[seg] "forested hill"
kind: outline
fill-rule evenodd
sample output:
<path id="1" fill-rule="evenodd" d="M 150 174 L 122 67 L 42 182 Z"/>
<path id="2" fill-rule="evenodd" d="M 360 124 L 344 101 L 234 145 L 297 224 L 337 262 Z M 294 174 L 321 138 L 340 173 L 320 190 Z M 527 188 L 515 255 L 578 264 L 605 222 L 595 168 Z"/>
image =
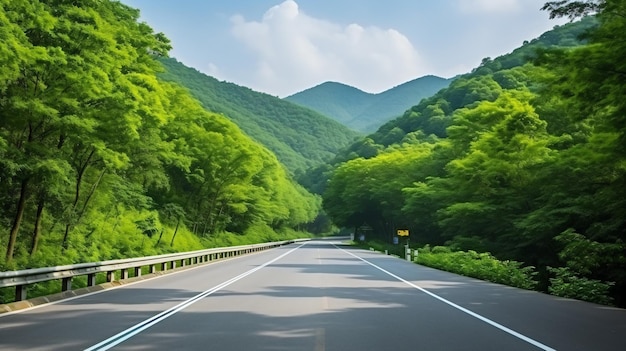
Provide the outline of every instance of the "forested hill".
<path id="1" fill-rule="evenodd" d="M 176 82 L 187 88 L 194 97 L 200 101 L 207 110 L 223 114 L 237 124 L 242 130 L 274 152 L 278 158 L 292 173 L 328 162 L 339 150 L 355 140 L 358 135 L 356 132 L 329 118 L 313 111 L 290 102 L 231 83 L 219 81 L 179 62 L 171 58 L 164 58 L 160 60 L 167 70 L 159 76 L 164 80 Z"/>
<path id="2" fill-rule="evenodd" d="M 170 48 L 169 40 L 139 20 L 139 12 L 117 1 L 100 0 L 72 2 L 40 0 L 2 0 L 0 11 L 0 139 L 0 246 L 5 249 L 0 257 L 0 271 L 141 256 L 238 244 L 279 240 L 307 235 L 296 230 L 314 221 L 320 210 L 321 200 L 298 185 L 272 152 L 246 134 L 233 122 L 224 116 L 207 110 L 181 86 L 158 78 L 163 68 L 157 59 L 166 56 Z M 267 131 L 290 138 L 293 145 L 302 142 L 301 152 L 284 161 L 295 168 L 322 161 L 354 135 L 335 122 L 303 110 L 279 99 L 270 99 L 260 94 L 241 93 L 230 85 L 222 85 L 232 96 L 241 96 L 241 109 L 225 104 L 242 115 L 251 112 L 245 107 L 253 103 L 263 106 L 267 119 L 274 118 Z M 11 292 L 0 288 L 0 302 Z M 295 131 L 296 126 L 309 129 Z"/>
<path id="3" fill-rule="evenodd" d="M 452 123 L 452 112 L 458 109 L 471 106 L 483 100 L 493 100 L 498 95 L 492 91 L 496 85 L 505 90 L 517 90 L 527 85 L 535 91 L 541 83 L 540 79 L 528 78 L 523 72 L 523 66 L 533 64 L 543 51 L 564 48 L 576 47 L 585 42 L 585 32 L 596 24 L 595 18 L 588 17 L 582 21 L 556 27 L 507 54 L 496 58 L 484 58 L 480 66 L 474 69 L 471 73 L 461 76 L 454 80 L 448 88 L 410 108 L 405 111 L 403 115 L 385 124 L 374 133 L 369 136 L 375 143 L 384 145 L 399 144 L 407 137 L 412 138 L 417 132 L 421 135 L 447 136 L 446 128 Z"/>
<path id="4" fill-rule="evenodd" d="M 397 229 L 409 229 L 412 243 L 449 246 L 444 250 L 468 250 L 491 253 L 500 259 L 518 261 L 535 271 L 539 289 L 561 296 L 626 306 L 626 198 L 623 193 L 626 187 L 626 87 L 624 76 L 626 64 L 626 17 L 624 0 L 577 3 L 576 9 L 591 6 L 599 15 L 556 28 L 507 55 L 486 60 L 471 73 L 457 78 L 445 89 L 408 110 L 401 116 L 342 152 L 334 165 L 316 169 L 309 174 L 308 185 L 323 193 L 324 208 L 336 224 L 356 231 L 366 223 L 372 230 L 366 233 L 370 238 L 390 242 Z M 550 4 L 558 8 L 561 1 Z"/>
<path id="5" fill-rule="evenodd" d="M 451 80 L 433 76 L 425 76 L 402 84 L 378 94 L 371 94 L 341 83 L 327 82 L 284 98 L 287 100 L 312 109 L 332 118 L 353 129 L 363 132 L 373 132 L 383 124 L 398 116 L 424 98 L 429 97 L 450 84 Z"/>

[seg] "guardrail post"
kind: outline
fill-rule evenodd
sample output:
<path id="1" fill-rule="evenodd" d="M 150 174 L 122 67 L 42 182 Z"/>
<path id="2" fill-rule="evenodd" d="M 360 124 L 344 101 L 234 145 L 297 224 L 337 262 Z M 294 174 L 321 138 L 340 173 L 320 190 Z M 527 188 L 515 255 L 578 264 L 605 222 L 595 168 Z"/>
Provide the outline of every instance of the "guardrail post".
<path id="1" fill-rule="evenodd" d="M 106 278 L 107 282 L 113 282 L 115 279 L 115 272 L 113 271 L 110 271 L 106 272 Z"/>
<path id="2" fill-rule="evenodd" d="M 27 285 L 17 285 L 15 288 L 15 301 L 21 301 L 26 299 L 27 295 Z"/>
<path id="3" fill-rule="evenodd" d="M 149 272 L 152 274 L 156 273 L 156 266 L 155 264 L 151 264 L 149 267 Z"/>
<path id="4" fill-rule="evenodd" d="M 162 264 L 161 262 L 161 271 L 165 272 L 165 270 L 166 272 L 168 268 L 168 264 L 167 262 L 163 262 Z"/>
<path id="5" fill-rule="evenodd" d="M 128 273 L 128 269 L 122 269 L 121 272 L 121 280 L 129 279 L 128 278 L 129 274 Z"/>
<path id="6" fill-rule="evenodd" d="M 96 274 L 94 273 L 92 273 L 87 275 L 87 286 L 95 286 L 96 284 Z"/>
<path id="7" fill-rule="evenodd" d="M 134 273 L 135 277 L 140 277 L 142 273 L 142 268 L 140 267 L 135 267 L 134 269 Z"/>
<path id="8" fill-rule="evenodd" d="M 66 277 L 62 279 L 62 291 L 67 291 L 71 290 L 72 281 L 72 277 Z"/>

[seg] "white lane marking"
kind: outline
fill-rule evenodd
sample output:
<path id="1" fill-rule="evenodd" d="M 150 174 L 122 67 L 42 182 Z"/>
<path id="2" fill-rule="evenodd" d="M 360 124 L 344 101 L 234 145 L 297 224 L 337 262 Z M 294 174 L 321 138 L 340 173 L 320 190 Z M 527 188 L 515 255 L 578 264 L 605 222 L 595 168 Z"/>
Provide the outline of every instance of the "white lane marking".
<path id="1" fill-rule="evenodd" d="M 528 337 L 489 319 L 467 309 L 441 297 L 410 282 L 376 265 L 350 252 L 336 246 L 336 248 L 358 259 L 379 270 L 404 283 L 438 300 L 465 313 L 482 321 L 511 335 L 535 346 L 545 351 L 556 351 L 556 350 L 548 346 Z"/>
<path id="2" fill-rule="evenodd" d="M 297 247 L 261 265 L 228 280 L 201 293 L 173 307 L 139 323 L 103 341 L 84 350 L 85 351 L 92 351 L 96 350 L 101 351 L 107 350 L 123 342 L 145 330 L 193 304 L 198 301 L 257 271 L 281 259 L 289 254 L 305 245 L 305 242 Z"/>

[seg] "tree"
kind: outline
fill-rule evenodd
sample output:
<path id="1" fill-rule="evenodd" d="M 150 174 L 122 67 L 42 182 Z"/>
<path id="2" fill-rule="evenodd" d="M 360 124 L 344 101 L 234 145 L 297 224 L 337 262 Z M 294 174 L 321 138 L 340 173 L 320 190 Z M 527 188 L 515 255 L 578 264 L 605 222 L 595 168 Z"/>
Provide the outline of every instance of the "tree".
<path id="1" fill-rule="evenodd" d="M 154 36 L 147 25 L 137 23 L 138 12 L 117 2 L 101 1 L 84 1 L 79 5 L 60 0 L 56 1 L 12 1 L 3 5 L 3 17 L 13 24 L 7 31 L 17 25 L 24 34 L 15 34 L 15 39 L 7 41 L 16 49 L 16 41 L 22 46 L 20 51 L 8 49 L 15 54 L 9 57 L 9 67 L 17 65 L 19 74 L 6 82 L 1 92 L 3 97 L 0 110 L 4 117 L 0 129 L 8 148 L 7 153 L 11 161 L 10 183 L 21 189 L 14 196 L 14 214 L 9 235 L 6 257 L 8 261 L 12 260 L 17 236 L 30 200 L 36 196 L 36 223 L 39 223 L 47 198 L 46 187 L 36 187 L 33 180 L 41 177 L 53 170 L 72 173 L 59 175 L 60 179 L 73 178 L 72 196 L 68 191 L 64 204 L 67 222 L 62 246 L 66 246 L 70 228 L 80 214 L 79 200 L 88 201 L 89 196 L 81 198 L 85 179 L 93 166 L 118 168 L 124 166 L 127 158 L 123 151 L 114 148 L 121 143 L 115 143 L 138 127 L 137 121 L 130 118 L 122 89 L 129 86 L 127 78 L 139 71 L 149 72 L 158 66 L 149 64 L 148 49 L 154 52 L 164 52 L 169 48 L 163 36 Z M 51 168 L 50 160 L 56 160 L 57 164 Z"/>
<path id="2" fill-rule="evenodd" d="M 601 10 L 605 4 L 605 0 L 586 0 L 582 1 L 572 0 L 561 0 L 557 1 L 552 1 L 545 3 L 541 10 L 549 11 L 551 19 L 562 17 L 569 17 L 571 20 L 591 14 Z"/>

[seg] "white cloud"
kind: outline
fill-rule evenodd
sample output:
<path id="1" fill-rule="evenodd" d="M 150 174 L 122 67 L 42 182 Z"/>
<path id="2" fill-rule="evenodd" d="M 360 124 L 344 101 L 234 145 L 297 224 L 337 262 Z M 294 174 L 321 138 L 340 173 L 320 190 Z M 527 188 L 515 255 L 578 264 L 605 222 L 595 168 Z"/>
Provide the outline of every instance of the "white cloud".
<path id="1" fill-rule="evenodd" d="M 254 89 L 271 92 L 282 96 L 291 94 L 328 80 L 343 82 L 371 92 L 382 91 L 411 79 L 406 77 L 417 77 L 428 72 L 416 50 L 406 36 L 396 30 L 350 24 L 346 26 L 315 18 L 301 11 L 297 3 L 292 0 L 288 0 L 269 9 L 264 15 L 261 21 L 248 21 L 243 17 L 238 15 L 231 18 L 233 36 L 255 54 L 256 65 L 252 74 L 254 80 L 247 84 Z"/>
<path id="2" fill-rule="evenodd" d="M 485 13 L 489 14 L 498 13 L 509 13 L 518 11 L 522 8 L 520 2 L 521 0 L 458 0 L 458 4 L 459 8 L 462 12 L 469 13 Z"/>

